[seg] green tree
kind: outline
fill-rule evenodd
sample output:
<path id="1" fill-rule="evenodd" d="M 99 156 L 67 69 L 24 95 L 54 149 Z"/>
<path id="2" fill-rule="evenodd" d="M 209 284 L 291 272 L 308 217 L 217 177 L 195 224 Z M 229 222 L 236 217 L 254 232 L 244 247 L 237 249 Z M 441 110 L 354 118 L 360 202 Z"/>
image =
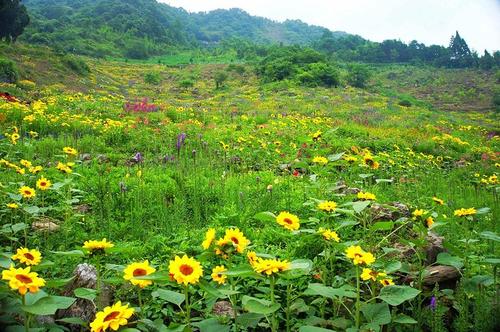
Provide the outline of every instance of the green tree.
<path id="1" fill-rule="evenodd" d="M 349 66 L 349 71 L 347 77 L 347 81 L 349 85 L 360 88 L 364 88 L 365 87 L 367 82 L 371 75 L 371 73 L 367 66 L 359 64 L 353 64 Z"/>
<path id="2" fill-rule="evenodd" d="M 29 24 L 30 20 L 25 6 L 21 4 L 19 0 L 0 0 L 0 40 L 4 40 L 8 42 L 15 42 L 18 37 L 23 33 L 25 27 Z"/>
<path id="3" fill-rule="evenodd" d="M 491 70 L 494 66 L 495 68 L 495 60 L 493 56 L 486 50 L 485 49 L 484 54 L 479 60 L 479 64 L 480 68 L 486 70 Z"/>
<path id="4" fill-rule="evenodd" d="M 216 85 L 216 89 L 218 89 L 222 87 L 223 83 L 227 80 L 228 76 L 226 72 L 222 71 L 218 71 L 217 73 L 216 71 L 214 78 Z"/>
<path id="5" fill-rule="evenodd" d="M 450 53 L 450 66 L 456 68 L 470 67 L 474 65 L 474 58 L 467 44 L 463 38 L 459 34 L 456 30 L 456 34 L 451 38 L 449 47 Z"/>

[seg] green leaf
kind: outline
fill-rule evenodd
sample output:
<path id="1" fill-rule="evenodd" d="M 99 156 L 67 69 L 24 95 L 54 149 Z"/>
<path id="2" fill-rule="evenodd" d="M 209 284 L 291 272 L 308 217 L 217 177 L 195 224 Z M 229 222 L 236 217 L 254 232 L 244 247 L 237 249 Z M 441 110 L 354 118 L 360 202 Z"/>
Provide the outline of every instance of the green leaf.
<path id="1" fill-rule="evenodd" d="M 87 326 L 87 322 L 78 317 L 69 317 L 67 318 L 57 319 L 58 322 L 62 322 L 65 323 L 78 325 L 83 326 Z"/>
<path id="2" fill-rule="evenodd" d="M 476 214 L 484 214 L 489 213 L 491 209 L 487 207 L 485 207 L 477 209 Z"/>
<path id="3" fill-rule="evenodd" d="M 371 304 L 366 304 L 361 307 L 361 310 L 366 318 L 368 322 L 373 323 L 379 325 L 385 325 L 391 323 L 391 315 L 388 303 L 373 303 Z"/>
<path id="4" fill-rule="evenodd" d="M 378 298 L 384 301 L 393 306 L 396 306 L 408 300 L 415 298 L 421 291 L 420 291 L 409 286 L 403 286 L 394 285 L 390 286 L 383 287 Z"/>
<path id="5" fill-rule="evenodd" d="M 486 258 L 481 262 L 495 265 L 497 264 L 500 264 L 500 258 Z"/>
<path id="6" fill-rule="evenodd" d="M 78 288 L 74 290 L 74 295 L 79 298 L 88 299 L 86 300 L 94 301 L 97 295 L 97 293 L 95 289 L 83 288 Z"/>
<path id="7" fill-rule="evenodd" d="M 352 206 L 355 212 L 358 213 L 359 213 L 366 209 L 371 203 L 372 202 L 368 200 L 366 201 L 357 201 L 352 203 Z"/>
<path id="8" fill-rule="evenodd" d="M 230 327 L 229 325 L 225 325 L 220 323 L 217 318 L 210 318 L 191 324 L 199 328 L 200 332 L 226 332 L 230 331 Z"/>
<path id="9" fill-rule="evenodd" d="M 133 279 L 142 280 L 161 281 L 171 281 L 171 279 L 170 275 L 168 271 L 157 271 L 148 275 L 136 277 Z"/>
<path id="10" fill-rule="evenodd" d="M 236 317 L 237 324 L 245 328 L 256 328 L 261 319 L 265 317 L 266 316 L 262 314 L 252 313 L 242 313 Z"/>
<path id="11" fill-rule="evenodd" d="M 304 293 L 304 295 L 317 295 L 325 297 L 332 299 L 336 299 L 344 297 L 352 298 L 356 298 L 356 293 L 354 288 L 348 285 L 344 285 L 339 288 L 335 288 L 327 286 L 317 283 L 309 283 L 308 287 Z"/>
<path id="12" fill-rule="evenodd" d="M 334 331 L 334 330 L 322 328 L 320 327 L 311 326 L 305 325 L 307 326 L 302 326 L 299 328 L 299 332 L 330 332 Z"/>
<path id="13" fill-rule="evenodd" d="M 382 221 L 374 223 L 370 228 L 370 231 L 385 231 L 392 230 L 394 227 L 394 222 L 390 221 Z"/>
<path id="14" fill-rule="evenodd" d="M 230 269 L 222 273 L 229 276 L 242 277 L 254 276 L 258 277 L 259 275 L 248 265 L 241 265 Z"/>
<path id="15" fill-rule="evenodd" d="M 32 215 L 36 215 L 40 212 L 40 208 L 37 206 L 26 206 L 22 209 L 26 212 Z"/>
<path id="16" fill-rule="evenodd" d="M 71 276 L 73 277 L 62 279 L 51 279 L 47 280 L 45 288 L 59 288 L 67 284 L 72 281 L 75 277 L 76 276 Z"/>
<path id="17" fill-rule="evenodd" d="M 456 267 L 454 268 L 459 269 L 463 267 L 463 260 L 459 257 L 450 255 L 449 253 L 444 252 L 438 254 L 436 262 L 438 264 L 446 265 Z"/>
<path id="18" fill-rule="evenodd" d="M 495 232 L 487 231 L 482 231 L 484 232 L 480 233 L 480 236 L 485 239 L 490 240 L 497 242 L 500 242 L 500 236 L 498 236 Z"/>
<path id="19" fill-rule="evenodd" d="M 286 271 L 282 274 L 282 277 L 286 279 L 291 279 L 307 275 L 310 273 L 313 267 L 313 263 L 311 260 L 305 259 L 297 259 L 299 260 L 295 260 L 290 263 L 290 269 Z"/>
<path id="20" fill-rule="evenodd" d="M 66 256 L 73 257 L 84 257 L 85 255 L 83 251 L 81 250 L 73 250 L 69 251 L 52 251 L 50 252 L 56 255 Z"/>
<path id="21" fill-rule="evenodd" d="M 25 223 L 16 223 L 11 226 L 13 233 L 16 233 L 22 230 L 24 230 L 28 228 L 28 225 Z"/>
<path id="22" fill-rule="evenodd" d="M 74 303 L 76 299 L 75 298 L 59 296 L 48 296 L 42 298 L 31 305 L 27 305 L 21 306 L 22 310 L 29 313 L 36 315 L 53 315 L 57 310 L 62 309 L 66 309 L 70 307 Z"/>
<path id="23" fill-rule="evenodd" d="M 151 293 L 152 297 L 157 298 L 157 297 L 161 299 L 179 306 L 183 303 L 185 299 L 185 295 L 181 293 L 176 292 L 164 289 L 157 289 Z"/>
<path id="24" fill-rule="evenodd" d="M 249 312 L 254 313 L 260 314 L 267 315 L 271 314 L 276 311 L 280 308 L 280 304 L 277 303 L 273 304 L 269 301 L 248 296 L 244 295 L 242 299 L 243 308 Z"/>
<path id="25" fill-rule="evenodd" d="M 385 268 L 384 269 L 385 273 L 389 274 L 398 271 L 402 268 L 402 263 L 399 261 L 390 261 L 385 264 Z"/>
<path id="26" fill-rule="evenodd" d="M 330 155 L 326 158 L 331 162 L 334 162 L 340 160 L 345 153 L 346 152 L 341 152 L 341 153 Z"/>
<path id="27" fill-rule="evenodd" d="M 276 215 L 275 215 L 271 212 L 265 211 L 267 212 L 263 212 L 257 213 L 254 217 L 254 219 L 264 222 L 272 222 L 276 221 Z"/>
<path id="28" fill-rule="evenodd" d="M 414 319 L 408 316 L 403 314 L 400 314 L 395 317 L 394 317 L 392 321 L 393 323 L 406 324 L 417 324 L 418 322 Z"/>

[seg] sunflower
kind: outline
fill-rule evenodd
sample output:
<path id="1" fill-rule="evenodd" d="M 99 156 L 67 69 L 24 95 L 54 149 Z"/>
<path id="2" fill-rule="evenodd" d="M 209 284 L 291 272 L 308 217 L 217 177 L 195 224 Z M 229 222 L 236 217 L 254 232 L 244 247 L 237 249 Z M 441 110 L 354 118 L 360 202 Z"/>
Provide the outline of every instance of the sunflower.
<path id="1" fill-rule="evenodd" d="M 251 266 L 253 266 L 258 260 L 259 259 L 257 255 L 254 251 L 248 251 L 247 254 L 247 258 Z"/>
<path id="2" fill-rule="evenodd" d="M 231 242 L 234 247 L 238 253 L 243 253 L 243 252 L 246 248 L 250 242 L 238 228 L 230 228 L 232 229 L 227 229 L 225 233 L 224 240 L 227 242 Z"/>
<path id="3" fill-rule="evenodd" d="M 324 201 L 318 204 L 318 209 L 324 211 L 329 212 L 334 212 L 337 206 L 336 202 L 332 201 Z"/>
<path id="4" fill-rule="evenodd" d="M 43 191 L 47 190 L 48 189 L 52 186 L 52 183 L 48 180 L 42 176 L 36 183 L 37 188 L 38 188 Z"/>
<path id="5" fill-rule="evenodd" d="M 106 307 L 101 311 L 96 314 L 94 321 L 90 324 L 91 332 L 105 332 L 108 328 L 112 330 L 116 331 L 122 326 L 127 325 L 129 318 L 134 314 L 134 309 L 128 307 L 128 304 L 124 305 L 121 304 L 121 301 L 119 301 L 112 306 Z"/>
<path id="6" fill-rule="evenodd" d="M 203 271 L 200 263 L 193 258 L 191 258 L 185 255 L 181 258 L 175 255 L 175 259 L 170 261 L 169 266 L 169 272 L 172 277 L 177 283 L 186 285 L 191 284 L 196 284 L 199 280 L 203 273 Z"/>
<path id="7" fill-rule="evenodd" d="M 390 278 L 384 278 L 386 279 L 381 279 L 380 282 L 384 287 L 387 286 L 394 285 L 394 283 L 392 279 Z"/>
<path id="8" fill-rule="evenodd" d="M 205 240 L 202 242 L 202 246 L 205 250 L 209 248 L 215 238 L 216 232 L 217 231 L 213 228 L 209 228 L 211 229 L 208 229 L 205 236 Z"/>
<path id="9" fill-rule="evenodd" d="M 21 264 L 22 263 L 28 265 L 38 265 L 41 261 L 41 254 L 38 250 L 34 249 L 30 250 L 27 248 L 20 248 L 16 250 L 16 254 L 11 257 L 12 260 L 19 260 Z"/>
<path id="10" fill-rule="evenodd" d="M 314 132 L 311 136 L 313 140 L 314 141 L 318 141 L 320 140 L 322 136 L 322 132 L 318 130 L 319 131 Z"/>
<path id="11" fill-rule="evenodd" d="M 268 275 L 268 276 L 274 274 L 288 270 L 290 268 L 290 264 L 288 261 L 284 260 L 282 261 L 278 259 L 264 259 L 260 258 L 254 263 L 253 267 L 256 272 Z"/>
<path id="12" fill-rule="evenodd" d="M 444 205 L 444 200 L 441 199 L 436 197 L 432 197 L 432 200 L 439 205 Z"/>
<path id="13" fill-rule="evenodd" d="M 19 207 L 20 206 L 16 203 L 9 203 L 5 205 L 10 209 L 18 209 Z"/>
<path id="14" fill-rule="evenodd" d="M 328 159 L 324 157 L 320 156 L 317 156 L 313 158 L 312 162 L 316 164 L 322 165 L 322 166 L 327 164 L 328 163 Z"/>
<path id="15" fill-rule="evenodd" d="M 227 280 L 227 275 L 226 275 L 222 273 L 228 270 L 222 265 L 213 268 L 211 276 L 214 281 L 222 285 L 223 284 L 225 284 Z"/>
<path id="16" fill-rule="evenodd" d="M 66 164 L 59 162 L 58 162 L 56 166 L 56 170 L 57 169 L 62 172 L 68 174 L 72 173 L 72 169 L 70 165 L 70 163 Z"/>
<path id="17" fill-rule="evenodd" d="M 276 222 L 281 225 L 285 228 L 289 230 L 298 230 L 300 226 L 299 218 L 295 215 L 285 211 L 279 213 L 279 214 L 276 218 Z"/>
<path id="18" fill-rule="evenodd" d="M 417 209 L 413 211 L 412 214 L 414 218 L 415 219 L 422 216 L 426 213 L 423 209 Z"/>
<path id="19" fill-rule="evenodd" d="M 32 163 L 30 161 L 22 159 L 20 162 L 21 165 L 27 168 L 28 168 L 32 167 Z"/>
<path id="20" fill-rule="evenodd" d="M 76 156 L 78 152 L 77 151 L 77 150 L 71 147 L 64 147 L 62 151 L 68 155 L 72 156 Z"/>
<path id="21" fill-rule="evenodd" d="M 332 240 L 338 242 L 341 240 L 336 232 L 329 229 L 325 229 L 321 227 L 320 227 L 318 231 L 320 233 L 321 233 L 324 239 L 329 241 Z"/>
<path id="22" fill-rule="evenodd" d="M 90 253 L 99 252 L 104 252 L 105 250 L 114 246 L 114 244 L 110 242 L 107 242 L 106 238 L 105 238 L 100 241 L 96 240 L 92 240 L 86 241 L 84 243 L 83 248 L 87 249 Z"/>
<path id="23" fill-rule="evenodd" d="M 32 188 L 27 186 L 23 186 L 19 189 L 19 193 L 23 196 L 21 197 L 29 199 L 35 197 L 36 195 L 35 189 Z"/>
<path id="24" fill-rule="evenodd" d="M 34 167 L 30 167 L 29 170 L 32 174 L 36 174 L 42 171 L 43 170 L 42 166 L 32 166 Z"/>
<path id="25" fill-rule="evenodd" d="M 357 158 L 356 157 L 351 155 L 348 155 L 343 158 L 343 159 L 349 163 L 350 164 L 351 164 L 357 161 Z"/>
<path id="26" fill-rule="evenodd" d="M 357 194 L 357 198 L 361 200 L 376 200 L 376 195 L 373 194 L 368 192 L 360 192 Z"/>
<path id="27" fill-rule="evenodd" d="M 370 168 L 375 170 L 379 168 L 379 164 L 378 162 L 374 160 L 372 156 L 368 154 L 363 157 L 363 161 L 365 165 L 369 166 Z"/>
<path id="28" fill-rule="evenodd" d="M 434 220 L 432 216 L 429 216 L 429 217 L 425 219 L 425 223 L 427 228 L 431 228 L 434 223 Z"/>
<path id="29" fill-rule="evenodd" d="M 13 265 L 7 270 L 2 271 L 2 280 L 9 280 L 9 287 L 14 290 L 18 290 L 21 295 L 25 295 L 28 291 L 31 293 L 35 293 L 39 291 L 39 288 L 45 286 L 45 281 L 42 277 L 41 279 L 36 272 L 31 272 L 30 267 L 16 269 Z"/>
<path id="30" fill-rule="evenodd" d="M 455 216 L 459 216 L 460 217 L 464 216 L 475 215 L 477 212 L 478 211 L 474 208 L 460 208 L 462 209 L 455 210 L 454 213 Z"/>
<path id="31" fill-rule="evenodd" d="M 346 249 L 346 256 L 351 259 L 352 259 L 354 265 L 356 265 L 363 264 L 368 266 L 375 262 L 375 258 L 372 253 L 366 252 L 359 246 L 351 246 Z"/>
<path id="32" fill-rule="evenodd" d="M 378 272 L 374 270 L 367 268 L 363 268 L 363 270 L 360 276 L 362 280 L 367 281 L 367 280 L 371 280 L 375 281 L 380 278 L 383 278 L 387 276 L 387 274 L 383 272 Z"/>
<path id="33" fill-rule="evenodd" d="M 139 280 L 134 278 L 137 277 L 146 276 L 156 271 L 156 269 L 149 265 L 148 259 L 143 262 L 133 263 L 127 266 L 124 270 L 124 274 L 123 278 L 128 281 L 129 281 L 134 285 L 143 288 L 152 284 L 152 280 Z"/>

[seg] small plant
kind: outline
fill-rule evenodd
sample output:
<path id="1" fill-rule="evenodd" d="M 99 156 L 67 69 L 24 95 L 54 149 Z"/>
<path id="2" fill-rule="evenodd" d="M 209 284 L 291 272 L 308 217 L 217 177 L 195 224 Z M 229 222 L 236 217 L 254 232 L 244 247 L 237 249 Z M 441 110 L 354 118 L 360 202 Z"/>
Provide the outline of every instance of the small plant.
<path id="1" fill-rule="evenodd" d="M 145 83 L 153 85 L 157 85 L 161 83 L 161 78 L 160 73 L 156 72 L 147 72 L 144 77 L 144 79 Z"/>
<path id="2" fill-rule="evenodd" d="M 0 59 L 0 82 L 7 83 L 15 83 L 18 81 L 19 75 L 18 70 L 16 64 L 12 61 L 7 59 L 1 58 Z"/>
<path id="3" fill-rule="evenodd" d="M 71 55 L 67 55 L 62 58 L 63 65 L 64 64 L 69 68 L 78 74 L 84 76 L 88 75 L 90 72 L 90 68 L 85 61 L 80 58 L 76 56 Z"/>

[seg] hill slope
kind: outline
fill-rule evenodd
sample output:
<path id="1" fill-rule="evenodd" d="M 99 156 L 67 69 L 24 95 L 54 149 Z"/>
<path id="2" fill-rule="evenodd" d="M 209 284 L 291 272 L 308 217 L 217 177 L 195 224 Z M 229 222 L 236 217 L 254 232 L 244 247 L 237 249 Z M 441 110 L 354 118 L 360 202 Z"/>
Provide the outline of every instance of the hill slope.
<path id="1" fill-rule="evenodd" d="M 217 43 L 223 40 L 238 38 L 260 43 L 308 44 L 319 39 L 327 29 L 322 27 L 312 26 L 297 20 L 290 20 L 280 23 L 265 18 L 253 16 L 239 9 L 217 10 L 206 13 L 190 13 L 180 8 L 176 8 L 150 0 L 25 0 L 32 22 L 22 38 L 28 42 L 49 45 L 61 50 L 96 56 L 111 55 L 138 58 L 154 54 L 164 53 L 166 49 L 177 47 L 189 47 Z M 342 32 L 334 32 L 337 37 L 348 35 Z"/>

